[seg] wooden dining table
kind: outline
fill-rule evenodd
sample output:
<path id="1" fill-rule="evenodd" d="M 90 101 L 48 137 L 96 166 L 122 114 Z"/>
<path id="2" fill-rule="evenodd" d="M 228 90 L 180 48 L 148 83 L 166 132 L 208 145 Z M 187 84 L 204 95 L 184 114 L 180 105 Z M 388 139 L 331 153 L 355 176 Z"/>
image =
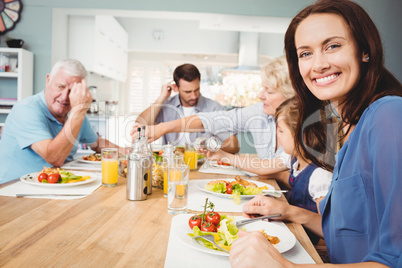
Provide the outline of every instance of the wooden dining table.
<path id="1" fill-rule="evenodd" d="M 143 201 L 129 201 L 126 197 L 126 178 L 119 177 L 118 187 L 100 187 L 90 195 L 81 199 L 65 200 L 30 198 L 21 198 L 0 196 L 0 267 L 133 267 L 164 267 L 169 238 L 169 232 L 173 216 L 167 212 L 167 200 L 163 195 L 163 189 L 153 188 L 153 192 Z M 303 228 L 300 224 L 285 223 L 315 262 L 322 263 L 321 259 Z M 190 173 L 190 179 L 214 179 L 222 176 L 217 174 L 207 174 L 196 171 Z M 278 185 L 275 180 L 264 180 L 260 180 L 268 183 L 279 189 Z M 12 183 L 0 185 L 0 189 Z M 241 213 L 227 213 L 234 215 L 241 215 Z M 287 202 L 283 196 L 279 198 Z"/>

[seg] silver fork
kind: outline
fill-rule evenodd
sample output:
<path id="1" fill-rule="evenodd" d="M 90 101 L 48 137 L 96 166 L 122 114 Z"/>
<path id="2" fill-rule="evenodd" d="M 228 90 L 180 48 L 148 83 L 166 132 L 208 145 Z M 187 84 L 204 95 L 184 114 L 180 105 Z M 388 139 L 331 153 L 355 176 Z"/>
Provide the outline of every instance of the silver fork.
<path id="1" fill-rule="evenodd" d="M 199 238 L 203 238 L 208 241 L 212 243 L 219 249 L 227 253 L 229 253 L 229 251 L 225 249 L 218 245 L 215 241 L 215 239 L 213 235 L 202 235 L 200 236 L 196 236 L 192 238 L 196 239 Z"/>

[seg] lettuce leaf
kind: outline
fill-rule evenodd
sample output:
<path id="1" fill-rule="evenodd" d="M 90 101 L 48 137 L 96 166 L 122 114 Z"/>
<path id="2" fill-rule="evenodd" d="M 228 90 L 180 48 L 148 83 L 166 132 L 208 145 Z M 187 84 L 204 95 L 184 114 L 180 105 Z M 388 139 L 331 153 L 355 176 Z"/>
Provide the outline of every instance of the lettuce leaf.
<path id="1" fill-rule="evenodd" d="M 82 176 L 77 176 L 73 174 L 72 173 L 65 170 L 60 169 L 59 172 L 59 173 L 61 177 L 61 183 L 66 183 L 70 180 L 77 180 L 82 178 Z"/>
<path id="2" fill-rule="evenodd" d="M 194 226 L 193 229 L 193 233 L 188 233 L 189 236 L 193 238 L 193 237 L 203 235 L 213 235 L 217 233 L 211 232 L 204 232 L 199 229 L 198 226 Z M 198 238 L 197 241 L 201 241 L 205 247 L 215 250 L 219 250 L 211 242 L 207 240 L 202 238 Z"/>
<path id="3" fill-rule="evenodd" d="M 243 190 L 243 195 L 257 195 L 262 193 L 262 190 L 256 187 L 245 187 Z"/>
<path id="4" fill-rule="evenodd" d="M 226 193 L 226 184 L 222 182 L 218 182 L 220 183 L 211 184 L 207 184 L 205 187 L 206 190 L 211 191 L 218 193 Z"/>
<path id="5" fill-rule="evenodd" d="M 237 227 L 235 223 L 235 218 L 230 216 L 228 216 L 228 217 L 220 221 L 220 226 L 218 229 L 218 233 L 221 239 L 217 243 L 225 245 L 230 247 L 234 240 L 238 238 L 237 234 L 239 229 Z"/>

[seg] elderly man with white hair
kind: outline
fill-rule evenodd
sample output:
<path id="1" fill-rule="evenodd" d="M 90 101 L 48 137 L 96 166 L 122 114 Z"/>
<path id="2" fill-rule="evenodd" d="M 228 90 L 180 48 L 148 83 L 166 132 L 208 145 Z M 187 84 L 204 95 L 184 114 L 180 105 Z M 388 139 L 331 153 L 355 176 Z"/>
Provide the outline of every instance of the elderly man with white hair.
<path id="1" fill-rule="evenodd" d="M 119 147 L 114 144 L 101 138 L 95 133 L 86 117 L 86 113 L 92 101 L 92 97 L 86 85 L 85 79 L 87 72 L 82 64 L 78 60 L 68 59 L 57 62 L 47 76 L 45 90 L 33 96 L 26 98 L 15 105 L 7 117 L 0 145 L 0 184 L 20 177 L 25 174 L 42 170 L 44 166 L 61 166 L 67 161 L 72 160 L 79 143 L 88 145 L 95 151 L 99 152 L 102 147 Z M 124 148 L 119 148 L 120 152 L 124 153 Z"/>

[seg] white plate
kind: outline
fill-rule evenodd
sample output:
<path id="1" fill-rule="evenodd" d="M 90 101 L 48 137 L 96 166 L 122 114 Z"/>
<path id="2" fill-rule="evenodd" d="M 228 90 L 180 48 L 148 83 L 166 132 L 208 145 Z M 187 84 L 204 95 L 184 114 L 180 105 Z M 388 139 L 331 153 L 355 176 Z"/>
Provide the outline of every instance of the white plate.
<path id="1" fill-rule="evenodd" d="M 259 221 L 251 223 L 241 226 L 247 231 L 258 231 L 263 229 L 266 234 L 279 237 L 280 242 L 275 245 L 276 249 L 281 253 L 285 252 L 289 250 L 295 246 L 296 242 L 296 238 L 292 232 L 287 228 L 286 228 L 274 223 L 266 221 Z M 188 221 L 192 214 L 184 214 L 175 217 L 179 217 L 175 224 L 172 226 L 174 232 L 173 234 L 177 236 L 181 242 L 187 246 L 197 250 L 211 254 L 225 256 L 230 255 L 226 252 L 210 249 L 204 246 L 199 242 L 198 242 L 187 234 L 192 232 L 188 225 Z M 236 216 L 236 220 L 244 219 L 244 217 Z"/>
<path id="2" fill-rule="evenodd" d="M 236 167 L 235 167 L 231 165 L 230 166 L 224 165 L 219 165 L 218 166 L 217 161 L 208 161 L 208 163 L 210 167 L 219 168 L 228 169 L 232 169 L 236 170 Z"/>
<path id="3" fill-rule="evenodd" d="M 82 155 L 75 155 L 74 158 L 74 160 L 76 160 L 80 162 L 91 164 L 97 165 L 101 165 L 101 161 L 95 161 L 85 160 L 82 158 L 86 156 Z"/>
<path id="4" fill-rule="evenodd" d="M 211 194 L 221 197 L 226 198 L 231 198 L 231 194 L 226 194 L 218 193 L 211 191 L 206 190 L 205 187 L 209 182 L 218 180 L 220 179 L 214 179 L 212 180 L 208 180 L 202 181 L 197 184 L 197 186 L 200 190 L 205 192 Z M 268 190 L 275 190 L 275 189 L 272 185 L 265 183 L 248 179 L 246 180 L 254 183 L 259 187 L 267 186 Z M 241 198 L 250 198 L 250 199 L 256 196 L 257 195 L 241 195 Z M 227 182 L 236 181 L 233 179 L 226 179 L 222 178 L 222 180 L 229 181 Z"/>
<path id="5" fill-rule="evenodd" d="M 40 173 L 41 172 L 34 172 L 36 173 L 31 173 L 21 176 L 20 179 L 22 182 L 37 186 L 48 187 L 52 188 L 55 187 L 55 188 L 64 187 L 76 186 L 84 184 L 90 183 L 96 180 L 94 176 L 89 179 L 84 181 L 80 181 L 72 183 L 43 183 L 39 182 L 37 178 Z M 85 176 L 88 174 L 84 172 L 74 171 L 73 174 L 79 176 Z"/>

